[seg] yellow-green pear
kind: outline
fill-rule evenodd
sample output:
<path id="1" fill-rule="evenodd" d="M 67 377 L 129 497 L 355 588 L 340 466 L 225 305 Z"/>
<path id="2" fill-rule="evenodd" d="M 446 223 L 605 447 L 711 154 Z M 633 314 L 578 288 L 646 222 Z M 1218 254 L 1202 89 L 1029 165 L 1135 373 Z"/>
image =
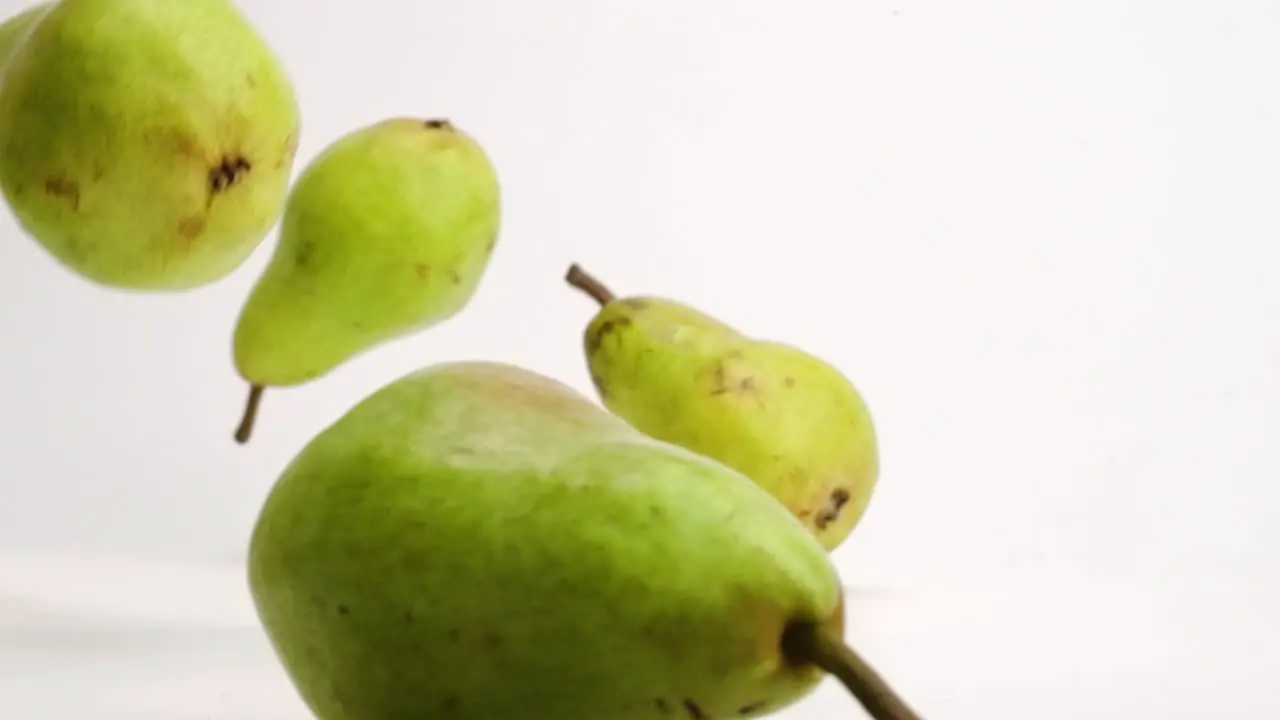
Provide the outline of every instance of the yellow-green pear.
<path id="1" fill-rule="evenodd" d="M 329 144 L 304 168 L 288 196 L 276 250 L 243 306 L 234 334 L 234 361 L 239 373 L 250 384 L 249 399 L 235 437 L 240 444 L 249 440 L 265 386 L 293 386 L 314 380 L 358 354 L 389 341 L 443 322 L 464 308 L 479 285 L 499 236 L 501 191 L 494 166 L 477 140 L 447 120 L 393 117 L 353 129 Z"/>
<path id="2" fill-rule="evenodd" d="M 873 417 L 856 387 L 832 365 L 800 349 L 781 342 L 748 336 L 726 323 L 675 300 L 646 296 L 620 298 L 575 264 L 565 277 L 568 283 L 593 297 L 601 307 L 584 331 L 583 345 L 592 382 L 603 404 L 645 434 L 711 457 L 744 473 L 778 499 L 809 527 L 829 552 L 848 538 L 866 511 L 878 480 L 879 452 Z"/>
<path id="3" fill-rule="evenodd" d="M 263 38 L 231 2 L 222 0 L 60 0 L 28 9 L 26 32 L 15 31 L 0 82 L 0 189 L 21 227 L 64 266 L 99 285 L 136 290 L 177 291 L 206 285 L 232 272 L 255 250 L 277 220 L 284 201 L 300 131 L 299 112 L 290 78 Z"/>
<path id="4" fill-rule="evenodd" d="M 746 718 L 769 715 L 806 697 L 828 671 L 836 675 L 878 720 L 902 720 L 916 717 L 843 641 L 844 595 L 840 578 L 821 545 L 785 508 L 745 476 L 696 453 L 646 437 L 563 383 L 512 364 L 477 361 L 437 364 L 394 380 L 361 401 L 311 440 L 289 464 L 268 494 L 251 534 L 247 579 L 261 624 L 292 683 L 319 720 L 373 720 L 439 718 L 458 720 L 645 720 Z"/>

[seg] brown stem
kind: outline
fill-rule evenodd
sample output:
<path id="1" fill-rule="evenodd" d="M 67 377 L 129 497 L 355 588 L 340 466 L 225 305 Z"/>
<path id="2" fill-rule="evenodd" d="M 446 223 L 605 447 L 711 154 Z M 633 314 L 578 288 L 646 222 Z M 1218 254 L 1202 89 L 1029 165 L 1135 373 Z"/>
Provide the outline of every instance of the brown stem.
<path id="1" fill-rule="evenodd" d="M 616 296 L 605 285 L 581 268 L 578 264 L 573 263 L 566 273 L 565 280 L 569 285 L 583 292 L 594 299 L 602 306 L 612 302 Z"/>
<path id="2" fill-rule="evenodd" d="M 813 623 L 795 623 L 786 629 L 783 639 L 783 652 L 791 662 L 816 666 L 836 677 L 864 708 L 873 720 L 923 720 L 895 692 L 877 672 L 837 635 L 828 629 Z"/>
<path id="3" fill-rule="evenodd" d="M 264 386 L 256 384 L 251 384 L 242 419 L 234 434 L 235 441 L 241 444 L 246 444 L 251 437 L 264 390 Z"/>

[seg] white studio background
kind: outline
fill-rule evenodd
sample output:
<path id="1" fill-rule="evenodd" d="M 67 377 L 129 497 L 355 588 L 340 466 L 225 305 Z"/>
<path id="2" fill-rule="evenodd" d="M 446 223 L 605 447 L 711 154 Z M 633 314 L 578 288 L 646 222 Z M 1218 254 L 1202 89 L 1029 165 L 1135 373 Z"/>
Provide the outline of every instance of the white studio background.
<path id="1" fill-rule="evenodd" d="M 422 365 L 462 358 L 506 359 L 590 390 L 579 339 L 594 307 L 560 280 L 569 262 L 579 261 L 621 292 L 677 296 L 752 333 L 798 344 L 839 365 L 863 391 L 877 418 L 883 453 L 882 483 L 863 526 L 836 555 L 852 584 L 931 583 L 949 578 L 1096 577 L 1194 582 L 1280 582 L 1280 454 L 1280 250 L 1280 82 L 1280 4 L 1266 0 L 1031 3 L 1012 0 L 676 3 L 347 0 L 240 0 L 295 77 L 305 119 L 298 168 L 342 132 L 389 115 L 447 116 L 485 143 L 505 180 L 505 230 L 490 268 L 469 309 L 443 326 L 371 351 L 310 386 L 268 392 L 255 439 L 243 448 L 230 439 L 246 392 L 230 361 L 230 334 L 241 301 L 270 254 L 274 233 L 241 269 L 216 286 L 177 296 L 106 292 L 63 271 L 4 215 L 0 257 L 0 556 L 198 564 L 237 562 L 260 502 L 285 463 L 309 438 L 373 389 Z M 2 1 L 6 15 L 26 4 Z"/>

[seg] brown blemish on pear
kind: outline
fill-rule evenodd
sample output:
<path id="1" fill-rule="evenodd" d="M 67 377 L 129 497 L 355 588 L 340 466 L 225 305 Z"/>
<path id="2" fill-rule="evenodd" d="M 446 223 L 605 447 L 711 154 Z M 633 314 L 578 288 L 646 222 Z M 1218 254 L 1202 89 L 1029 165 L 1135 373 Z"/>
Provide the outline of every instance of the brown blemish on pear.
<path id="1" fill-rule="evenodd" d="M 52 196 L 65 200 L 70 204 L 73 210 L 78 210 L 80 201 L 80 188 L 77 182 L 64 175 L 57 175 L 46 180 L 44 186 L 45 192 Z"/>
<path id="2" fill-rule="evenodd" d="M 839 518 L 841 511 L 850 499 L 850 492 L 843 488 L 836 488 L 830 494 L 825 505 L 815 518 L 815 525 L 820 530 L 824 530 Z"/>
<path id="3" fill-rule="evenodd" d="M 310 241 L 303 241 L 298 243 L 294 253 L 294 265 L 299 269 L 308 267 L 313 260 L 316 248 L 315 243 Z"/>
<path id="4" fill-rule="evenodd" d="M 178 227 L 178 231 L 181 236 L 189 240 L 193 240 L 199 237 L 204 230 L 206 223 L 204 217 L 195 216 L 191 216 L 182 219 L 179 223 Z"/>
<path id="5" fill-rule="evenodd" d="M 632 320 L 625 316 L 619 316 L 607 320 L 601 323 L 587 338 L 588 352 L 595 352 L 609 336 L 615 334 L 618 330 L 623 329 L 632 325 Z"/>
<path id="6" fill-rule="evenodd" d="M 709 720 L 709 718 L 699 705 L 693 699 L 683 699 L 682 705 L 691 720 Z"/>
<path id="7" fill-rule="evenodd" d="M 243 180 L 252 169 L 253 165 L 248 158 L 237 154 L 233 154 L 222 158 L 219 162 L 210 169 L 208 175 L 208 189 L 210 196 L 215 196 L 227 190 Z"/>

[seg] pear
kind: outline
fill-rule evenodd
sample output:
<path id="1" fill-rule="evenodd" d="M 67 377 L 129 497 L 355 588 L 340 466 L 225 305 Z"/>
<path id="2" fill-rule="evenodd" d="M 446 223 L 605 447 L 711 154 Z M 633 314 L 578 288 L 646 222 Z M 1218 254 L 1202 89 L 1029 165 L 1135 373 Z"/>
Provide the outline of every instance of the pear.
<path id="1" fill-rule="evenodd" d="M 807 525 L 829 552 L 844 542 L 865 514 L 879 477 L 878 443 L 871 413 L 856 387 L 831 364 L 786 343 L 747 336 L 724 322 L 672 299 L 647 296 L 617 298 L 607 287 L 575 264 L 565 277 L 568 283 L 591 296 L 602 307 L 585 328 L 583 345 L 591 380 L 603 404 L 643 433 L 711 457 L 745 474 L 779 500 Z"/>
<path id="2" fill-rule="evenodd" d="M 235 437 L 240 444 L 249 441 L 264 387 L 298 385 L 315 379 L 372 347 L 442 322 L 463 309 L 478 287 L 498 238 L 500 222 L 500 189 L 494 166 L 476 140 L 448 120 L 393 117 L 351 130 L 330 144 L 304 168 L 288 197 L 276 250 L 243 306 L 234 334 L 234 361 L 239 372 L 250 384 L 249 399 Z"/>
<path id="3" fill-rule="evenodd" d="M 0 22 L 0 72 L 16 49 L 22 45 L 30 31 L 35 27 L 43 16 L 54 4 L 50 1 L 31 6 L 12 15 Z"/>
<path id="4" fill-rule="evenodd" d="M 253 252 L 276 222 L 284 200 L 300 131 L 298 108 L 292 84 L 280 62 L 246 18 L 227 0 L 61 0 L 26 11 L 39 16 L 18 43 L 15 38 L 0 84 L 0 188 L 20 226 L 66 268 L 103 286 L 145 291 L 181 291 L 208 284 L 232 272 Z"/>
<path id="5" fill-rule="evenodd" d="M 900 720 L 917 717 L 843 641 L 844 597 L 840 579 L 823 548 L 791 513 L 746 477 L 708 458 L 644 436 L 576 391 L 548 377 L 505 363 L 474 361 L 439 364 L 405 375 L 371 394 L 314 437 L 288 465 L 269 492 L 251 533 L 247 576 L 257 616 L 294 687 L 319 720 L 374 720 L 447 717 L 457 720 L 600 718 L 634 720 L 684 715 L 693 720 L 767 715 L 802 700 L 830 671 L 878 718 Z"/>

